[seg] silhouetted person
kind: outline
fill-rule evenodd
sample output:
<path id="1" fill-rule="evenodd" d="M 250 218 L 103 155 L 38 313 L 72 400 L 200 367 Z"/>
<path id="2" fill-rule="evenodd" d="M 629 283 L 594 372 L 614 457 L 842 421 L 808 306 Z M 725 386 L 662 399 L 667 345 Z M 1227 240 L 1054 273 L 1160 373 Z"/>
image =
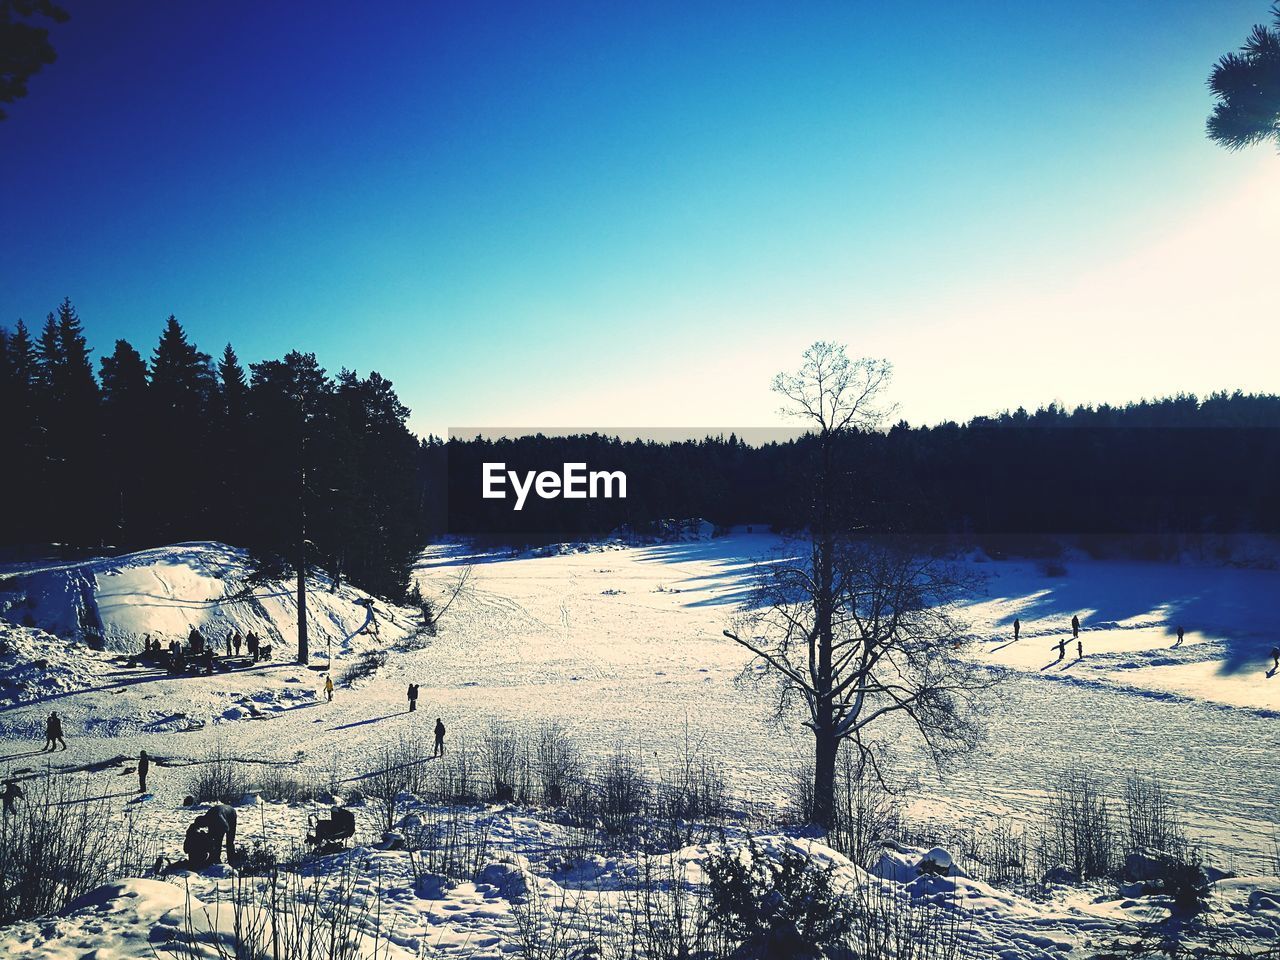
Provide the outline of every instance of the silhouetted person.
<path id="1" fill-rule="evenodd" d="M 198 871 L 209 865 L 212 861 L 212 853 L 213 845 L 207 828 L 203 827 L 199 819 L 188 827 L 185 835 L 183 847 L 190 869 Z"/>
<path id="2" fill-rule="evenodd" d="M 246 639 L 248 652 L 254 663 L 258 662 L 258 657 L 259 641 L 255 632 L 250 631 Z"/>
<path id="3" fill-rule="evenodd" d="M 1082 641 L 1077 640 L 1077 653 L 1078 659 L 1082 659 L 1083 655 Z"/>
<path id="4" fill-rule="evenodd" d="M 67 749 L 63 733 L 63 728 L 61 719 L 56 711 L 51 713 L 46 723 L 46 740 L 45 751 L 53 751 L 59 743 L 63 750 Z"/>
<path id="5" fill-rule="evenodd" d="M 232 646 L 233 648 L 232 634 L 228 633 L 225 644 L 225 655 L 229 658 L 232 654 Z"/>
<path id="6" fill-rule="evenodd" d="M 1179 625 L 1176 632 L 1177 638 L 1175 646 L 1179 646 L 1183 643 L 1184 635 L 1184 631 L 1183 626 Z"/>
<path id="7" fill-rule="evenodd" d="M 24 797 L 24 792 L 18 783 L 13 780 L 8 780 L 5 784 L 4 790 L 0 797 L 3 803 L 3 811 L 4 815 L 14 814 L 16 811 L 15 804 L 16 800 Z"/>
<path id="8" fill-rule="evenodd" d="M 1079 635 L 1080 623 L 1077 615 L 1073 615 L 1071 623 L 1073 638 L 1078 639 Z"/>
<path id="9" fill-rule="evenodd" d="M 1057 645 L 1058 651 L 1058 663 L 1065 659 L 1065 652 L 1067 641 L 1065 635 Z"/>
<path id="10" fill-rule="evenodd" d="M 324 686 L 324 688 L 328 701 L 332 702 L 333 698 L 334 686 L 331 676 L 326 675 Z"/>
<path id="11" fill-rule="evenodd" d="M 214 667 L 214 657 L 212 649 L 206 647 L 202 654 L 202 664 L 205 670 L 206 675 L 212 675 Z"/>
<path id="12" fill-rule="evenodd" d="M 210 863 L 221 863 L 221 847 L 225 837 L 227 857 L 229 863 L 235 859 L 234 845 L 236 828 L 236 810 L 228 804 L 216 804 L 197 819 L 195 825 L 202 827 L 209 832 Z"/>
<path id="13" fill-rule="evenodd" d="M 408 698 L 408 708 L 409 712 L 415 712 L 416 710 L 418 695 L 418 685 L 411 682 L 408 686 L 407 696 Z"/>
<path id="14" fill-rule="evenodd" d="M 1273 658 L 1273 666 L 1272 673 L 1275 673 L 1280 670 L 1280 647 L 1273 647 L 1271 654 Z"/>
<path id="15" fill-rule="evenodd" d="M 146 782 L 150 764 L 150 759 L 146 751 L 142 750 L 139 756 L 137 768 L 137 772 L 139 780 L 139 792 L 144 793 L 148 790 Z"/>
<path id="16" fill-rule="evenodd" d="M 433 757 L 443 755 L 444 751 L 444 744 L 446 729 L 440 718 L 437 717 L 434 730 L 435 740 L 435 745 Z"/>
<path id="17" fill-rule="evenodd" d="M 1015 618 L 1013 625 L 1014 639 L 1016 642 L 1019 638 L 1021 625 L 1019 619 Z"/>
<path id="18" fill-rule="evenodd" d="M 202 653 L 205 646 L 205 642 L 203 636 L 197 628 L 193 627 L 189 635 L 188 641 L 192 655 L 198 655 Z"/>
<path id="19" fill-rule="evenodd" d="M 237 657 L 240 655 L 242 643 L 242 639 L 240 634 L 237 630 L 233 636 L 232 642 L 234 648 L 234 652 Z"/>

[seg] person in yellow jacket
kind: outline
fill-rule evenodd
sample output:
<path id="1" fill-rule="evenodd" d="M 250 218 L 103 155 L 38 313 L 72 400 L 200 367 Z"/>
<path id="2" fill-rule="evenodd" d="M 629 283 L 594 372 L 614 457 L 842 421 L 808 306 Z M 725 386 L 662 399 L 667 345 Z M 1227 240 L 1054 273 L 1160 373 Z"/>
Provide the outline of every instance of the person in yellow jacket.
<path id="1" fill-rule="evenodd" d="M 334 687 L 333 682 L 330 675 L 326 675 L 324 688 L 328 701 L 332 702 Z"/>

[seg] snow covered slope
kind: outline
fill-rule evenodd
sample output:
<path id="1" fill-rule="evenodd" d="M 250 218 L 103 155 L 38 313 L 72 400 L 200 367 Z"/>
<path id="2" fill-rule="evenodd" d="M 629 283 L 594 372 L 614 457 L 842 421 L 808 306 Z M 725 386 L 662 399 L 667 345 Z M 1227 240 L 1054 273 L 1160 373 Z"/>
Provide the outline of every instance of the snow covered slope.
<path id="1" fill-rule="evenodd" d="M 293 644 L 297 633 L 297 604 L 293 581 L 253 581 L 246 551 L 215 542 L 192 542 L 143 551 L 122 556 L 26 569 L 8 578 L 0 598 L 0 615 L 14 623 L 34 626 L 72 640 L 100 636 L 108 650 L 137 652 L 145 634 L 166 645 L 172 639 L 185 640 L 194 626 L 216 644 L 230 633 L 254 631 L 265 641 L 279 647 Z M 321 573 L 311 579 L 307 605 L 309 633 L 313 650 L 348 651 L 354 639 L 372 624 L 367 595 L 345 583 L 332 590 L 330 580 Z M 393 640 L 414 629 L 413 614 L 378 601 L 378 625 Z"/>

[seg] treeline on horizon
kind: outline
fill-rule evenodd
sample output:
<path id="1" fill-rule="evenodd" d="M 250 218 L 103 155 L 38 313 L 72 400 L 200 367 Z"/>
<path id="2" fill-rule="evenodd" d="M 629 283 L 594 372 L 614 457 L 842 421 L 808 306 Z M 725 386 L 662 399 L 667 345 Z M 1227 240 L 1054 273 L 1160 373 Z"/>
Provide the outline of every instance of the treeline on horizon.
<path id="1" fill-rule="evenodd" d="M 79 316 L 66 300 L 35 335 L 21 322 L 0 334 L 0 448 L 3 452 L 4 517 L 0 546 L 59 545 L 74 549 L 131 549 L 187 540 L 217 540 L 250 548 L 264 572 L 287 573 L 297 561 L 305 530 L 309 560 L 383 597 L 404 597 L 415 555 L 430 537 L 444 533 L 477 535 L 483 542 L 520 545 L 605 536 L 627 525 L 640 532 L 655 519 L 703 517 L 722 526 L 747 523 L 794 531 L 811 517 L 817 445 L 813 436 L 756 446 L 732 436 L 666 443 L 619 440 L 609 436 L 419 439 L 407 428 L 408 410 L 381 375 L 322 370 L 313 354 L 299 352 L 244 367 L 228 344 L 216 361 L 193 344 L 172 315 L 148 355 L 123 339 L 95 367 Z M 1054 406 L 926 428 L 900 423 L 887 431 L 849 433 L 835 447 L 841 522 L 854 529 L 1014 542 L 1029 535 L 1084 534 L 1132 536 L 1280 531 L 1280 500 L 1274 486 L 1280 467 L 1280 396 L 1233 392 L 1067 410 Z M 557 470 L 568 461 L 627 473 L 627 499 L 537 500 L 516 514 L 510 501 L 481 498 L 481 463 L 502 461 L 512 470 Z"/>
<path id="2" fill-rule="evenodd" d="M 1067 534 L 1119 537 L 1280 532 L 1280 499 L 1275 490 L 1280 461 L 1280 396 L 1236 393 L 1199 398 L 1187 395 L 1115 406 L 1023 410 L 931 427 L 912 427 L 903 421 L 886 431 L 847 433 L 835 447 L 840 522 L 867 531 L 969 538 L 1014 551 L 1036 539 Z M 594 436 L 451 439 L 446 446 L 424 448 L 429 475 L 446 474 L 448 512 L 431 518 L 430 526 L 481 534 L 496 542 L 535 542 L 606 534 L 625 526 L 640 531 L 653 519 L 703 517 L 720 525 L 759 524 L 782 530 L 801 529 L 812 515 L 818 444 L 812 435 L 753 447 L 732 435 L 670 444 Z M 531 496 L 520 514 L 512 511 L 512 501 L 480 497 L 481 464 L 501 461 L 514 470 L 556 469 L 565 461 L 587 463 L 590 469 L 621 470 L 628 476 L 627 500 L 540 500 Z"/>
<path id="3" fill-rule="evenodd" d="M 20 320 L 12 330 L 0 330 L 0 447 L 4 452 L 5 519 L 0 544 L 19 545 L 59 543 L 69 547 L 132 549 L 188 540 L 218 540 L 250 549 L 263 573 L 284 574 L 298 561 L 303 538 L 311 542 L 306 560 L 382 596 L 400 598 L 404 593 L 414 557 L 423 540 L 419 441 L 406 426 L 408 414 L 389 381 L 374 372 L 363 378 L 346 368 L 330 376 L 309 353 L 294 352 L 244 368 L 229 343 L 216 362 L 189 340 L 180 323 L 170 315 L 149 358 L 124 339 L 94 368 L 80 318 L 66 299 L 35 337 Z"/>

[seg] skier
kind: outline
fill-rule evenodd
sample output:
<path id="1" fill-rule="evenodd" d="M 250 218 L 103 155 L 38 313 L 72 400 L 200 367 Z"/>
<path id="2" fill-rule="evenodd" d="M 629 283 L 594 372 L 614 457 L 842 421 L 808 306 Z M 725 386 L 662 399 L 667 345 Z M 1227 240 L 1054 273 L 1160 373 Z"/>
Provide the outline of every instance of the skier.
<path id="1" fill-rule="evenodd" d="M 441 718 L 437 718 L 434 729 L 435 739 L 435 748 L 432 756 L 442 756 L 444 752 L 444 742 L 446 729 L 442 722 Z"/>
<path id="2" fill-rule="evenodd" d="M 55 749 L 57 744 L 61 744 L 63 750 L 67 749 L 63 734 L 62 720 L 54 710 L 46 721 L 46 741 L 45 750 L 51 752 Z"/>
<path id="3" fill-rule="evenodd" d="M 1019 639 L 1021 623 L 1020 625 L 1020 619 L 1016 618 L 1013 623 L 1014 638 L 1015 642 Z"/>
<path id="4" fill-rule="evenodd" d="M 0 797 L 3 803 L 3 813 L 7 816 L 16 812 L 15 805 L 15 801 L 23 797 L 25 793 L 15 780 L 11 779 L 5 782 L 4 790 Z"/>
<path id="5" fill-rule="evenodd" d="M 1079 635 L 1080 623 L 1077 615 L 1073 615 L 1071 623 L 1073 639 L 1078 639 Z"/>
<path id="6" fill-rule="evenodd" d="M 139 793 L 146 793 L 147 789 L 146 782 L 150 765 L 150 759 L 145 749 L 140 752 L 138 761 L 137 770 L 139 781 Z"/>
<path id="7" fill-rule="evenodd" d="M 416 711 L 418 695 L 418 685 L 412 682 L 408 687 L 407 695 L 408 699 L 408 709 L 411 713 Z"/>
<path id="8" fill-rule="evenodd" d="M 333 698 L 334 686 L 331 676 L 327 674 L 325 679 L 324 688 L 328 701 L 332 702 Z"/>

